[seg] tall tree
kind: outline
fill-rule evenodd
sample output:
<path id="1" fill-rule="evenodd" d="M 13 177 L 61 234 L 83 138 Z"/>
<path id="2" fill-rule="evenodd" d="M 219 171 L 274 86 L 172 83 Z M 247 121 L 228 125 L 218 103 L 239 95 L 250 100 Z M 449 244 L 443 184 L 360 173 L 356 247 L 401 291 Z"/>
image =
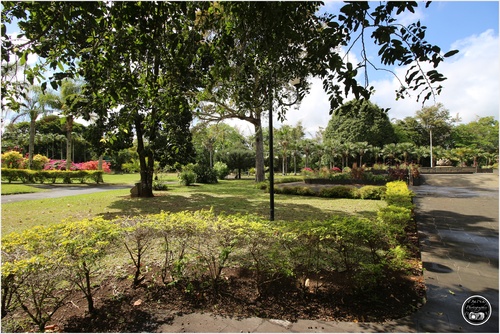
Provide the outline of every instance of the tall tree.
<path id="1" fill-rule="evenodd" d="M 425 143 L 428 144 L 430 148 L 431 166 L 432 168 L 434 166 L 433 161 L 433 146 L 439 145 L 440 146 L 449 147 L 449 143 L 447 141 L 451 134 L 452 125 L 454 121 L 450 115 L 448 109 L 445 109 L 441 103 L 438 103 L 432 106 L 424 107 L 417 111 L 415 117 L 419 122 L 428 135 L 429 141 Z"/>
<path id="2" fill-rule="evenodd" d="M 78 111 L 78 105 L 81 101 L 81 85 L 73 81 L 65 79 L 61 85 L 60 93 L 52 93 L 46 94 L 46 103 L 54 109 L 60 111 L 61 115 L 65 118 L 66 142 L 67 146 L 66 151 L 66 169 L 70 170 L 72 159 L 71 155 L 72 151 L 73 140 L 72 138 L 74 122 L 74 118 L 80 114 Z"/>
<path id="3" fill-rule="evenodd" d="M 332 116 L 324 133 L 324 140 L 338 140 L 342 142 L 367 142 L 369 145 L 381 147 L 386 144 L 395 142 L 396 138 L 386 110 L 380 108 L 376 105 L 366 100 L 351 100 L 337 109 Z"/>
<path id="4" fill-rule="evenodd" d="M 30 123 L 29 139 L 28 158 L 28 168 L 31 168 L 33 160 L 35 142 L 36 126 L 36 122 L 39 116 L 44 115 L 50 111 L 46 109 L 47 103 L 47 96 L 42 93 L 40 87 L 36 86 L 30 86 L 24 100 L 17 104 L 16 104 L 19 109 L 17 114 L 11 121 L 11 123 L 15 123 L 17 119 L 28 118 Z"/>

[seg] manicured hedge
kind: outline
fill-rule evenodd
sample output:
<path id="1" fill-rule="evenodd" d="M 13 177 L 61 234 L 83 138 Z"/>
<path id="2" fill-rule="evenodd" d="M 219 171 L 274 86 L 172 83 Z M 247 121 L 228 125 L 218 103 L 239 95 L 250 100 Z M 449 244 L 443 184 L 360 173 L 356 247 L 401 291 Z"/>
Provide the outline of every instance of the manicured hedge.
<path id="1" fill-rule="evenodd" d="M 98 183 L 102 181 L 103 171 L 95 170 L 82 170 L 74 171 L 52 170 L 37 170 L 21 169 L 1 168 L 1 179 L 10 182 L 19 180 L 23 183 L 46 183 L 44 182 L 54 183 L 58 180 L 64 183 L 70 183 L 74 180 L 84 183 L 89 180 Z"/>
<path id="2" fill-rule="evenodd" d="M 273 191 L 277 194 L 297 195 L 306 196 L 315 196 L 327 198 L 337 198 L 360 199 L 369 199 L 378 200 L 382 199 L 385 193 L 386 186 L 364 186 L 360 188 L 348 185 L 338 185 L 329 187 L 322 188 L 318 191 L 313 190 L 310 186 L 289 186 L 275 187 Z"/>

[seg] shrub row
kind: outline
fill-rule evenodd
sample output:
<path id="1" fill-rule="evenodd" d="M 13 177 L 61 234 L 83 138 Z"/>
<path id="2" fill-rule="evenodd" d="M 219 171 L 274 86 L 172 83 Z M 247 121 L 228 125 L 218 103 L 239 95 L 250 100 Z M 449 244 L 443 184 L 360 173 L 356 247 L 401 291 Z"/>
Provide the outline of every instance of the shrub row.
<path id="1" fill-rule="evenodd" d="M 328 198 L 337 198 L 360 199 L 370 199 L 379 200 L 383 198 L 385 191 L 385 186 L 373 186 L 369 185 L 358 188 L 354 186 L 342 185 L 339 185 L 326 188 L 323 188 L 317 191 L 307 186 L 291 186 L 275 187 L 275 194 L 301 195 L 302 196 L 316 196 Z"/>
<path id="2" fill-rule="evenodd" d="M 1 168 L 1 179 L 10 182 L 19 180 L 23 183 L 33 183 L 37 182 L 41 183 L 50 182 L 55 184 L 57 180 L 61 180 L 64 183 L 72 183 L 73 179 L 83 183 L 89 180 L 97 183 L 102 182 L 103 171 L 95 170 L 82 170 L 74 171 L 52 170 L 37 170 L 21 169 Z"/>
<path id="3" fill-rule="evenodd" d="M 387 280 L 388 275 L 406 270 L 407 250 L 401 243 L 411 217 L 411 209 L 390 204 L 378 213 L 377 217 L 372 219 L 353 217 L 335 216 L 325 221 L 293 222 L 270 222 L 248 215 L 216 215 L 211 211 L 182 212 L 119 218 L 109 222 L 101 218 L 34 228 L 20 233 L 12 233 L 2 238 L 2 314 L 17 307 L 25 311 L 42 331 L 54 312 L 65 303 L 70 291 L 79 288 L 87 299 L 89 312 L 93 312 L 93 282 L 97 271 L 106 255 L 112 255 L 117 266 L 116 260 L 124 257 L 115 254 L 120 252 L 127 255 L 134 270 L 132 285 L 140 285 L 146 267 L 158 267 L 162 285 L 181 287 L 187 294 L 198 286 L 210 287 L 216 291 L 226 281 L 221 277 L 224 267 L 238 267 L 250 270 L 259 294 L 264 296 L 269 283 L 286 277 L 294 278 L 303 289 L 309 276 L 322 272 L 345 272 L 356 291 L 376 288 Z M 400 185 L 387 185 L 394 197 L 404 193 Z"/>

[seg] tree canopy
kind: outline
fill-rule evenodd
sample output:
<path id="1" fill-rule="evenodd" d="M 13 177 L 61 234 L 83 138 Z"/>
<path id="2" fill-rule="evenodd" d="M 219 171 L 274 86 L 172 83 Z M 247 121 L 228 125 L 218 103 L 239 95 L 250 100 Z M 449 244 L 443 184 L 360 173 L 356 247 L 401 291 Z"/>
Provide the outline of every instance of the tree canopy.
<path id="1" fill-rule="evenodd" d="M 366 142 L 370 145 L 380 147 L 396 141 L 396 137 L 388 116 L 387 111 L 366 100 L 351 100 L 343 105 L 332 115 L 324 134 L 324 142 L 335 140 L 342 142 Z"/>

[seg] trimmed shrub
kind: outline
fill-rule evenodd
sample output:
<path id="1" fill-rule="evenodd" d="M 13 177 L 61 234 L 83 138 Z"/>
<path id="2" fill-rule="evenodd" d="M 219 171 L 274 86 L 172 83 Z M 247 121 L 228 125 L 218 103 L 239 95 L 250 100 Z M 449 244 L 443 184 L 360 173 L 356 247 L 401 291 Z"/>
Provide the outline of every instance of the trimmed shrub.
<path id="1" fill-rule="evenodd" d="M 352 186 L 342 185 L 337 185 L 339 186 L 335 186 L 326 188 L 322 188 L 319 193 L 320 198 L 321 197 L 332 198 L 343 198 L 354 199 L 359 198 L 358 190 L 356 187 Z"/>
<path id="2" fill-rule="evenodd" d="M 39 170 L 39 171 L 24 169 L 18 169 L 2 168 L 1 172 L 2 176 L 2 180 L 6 180 L 10 183 L 13 181 L 19 180 L 24 183 L 31 183 L 38 182 L 43 183 L 48 180 L 54 184 L 58 179 L 65 183 L 71 183 L 75 179 L 83 183 L 89 179 L 97 183 L 99 183 L 102 178 L 103 171 L 75 171 L 53 170 Z"/>
<path id="3" fill-rule="evenodd" d="M 378 200 L 382 199 L 385 193 L 386 189 L 384 186 L 375 186 L 367 185 L 369 186 L 364 186 L 359 189 L 358 192 L 360 198 L 363 199 L 369 199 Z"/>
<path id="4" fill-rule="evenodd" d="M 387 189 L 384 198 L 388 205 L 392 205 L 399 206 L 407 208 L 413 208 L 412 197 L 413 199 L 414 193 L 409 190 L 407 184 L 403 181 L 393 181 L 386 184 Z"/>

